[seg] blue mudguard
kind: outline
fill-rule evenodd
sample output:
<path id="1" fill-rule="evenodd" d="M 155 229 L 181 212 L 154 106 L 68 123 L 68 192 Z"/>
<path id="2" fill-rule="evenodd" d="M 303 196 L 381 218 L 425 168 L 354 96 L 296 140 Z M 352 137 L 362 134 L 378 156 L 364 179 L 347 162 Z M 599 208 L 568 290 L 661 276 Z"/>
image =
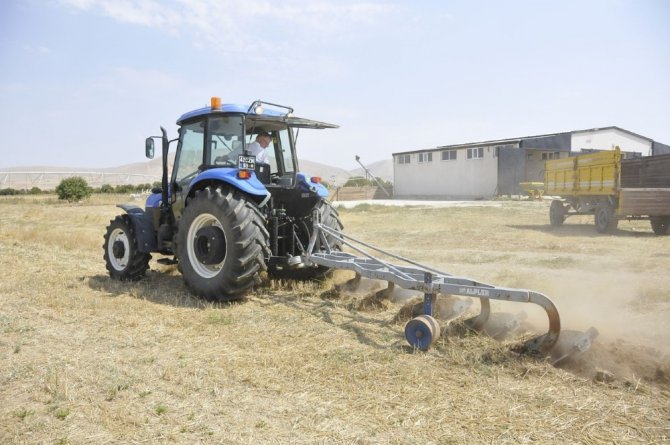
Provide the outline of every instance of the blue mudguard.
<path id="1" fill-rule="evenodd" d="M 137 247 L 140 252 L 149 253 L 155 251 L 157 248 L 156 234 L 152 224 L 151 217 L 144 210 L 137 206 L 132 204 L 121 204 L 116 206 L 121 208 L 127 213 L 130 218 L 135 230 L 135 235 L 137 238 Z M 151 197 L 156 195 L 155 193 L 148 198 L 147 203 Z M 158 201 L 160 201 L 160 194 L 158 194 Z"/>
<path id="2" fill-rule="evenodd" d="M 316 193 L 319 197 L 326 198 L 330 195 L 326 187 L 319 183 L 312 181 L 310 176 L 305 173 L 301 172 L 297 174 L 297 182 L 300 189 L 307 192 L 311 192 Z"/>
<path id="3" fill-rule="evenodd" d="M 145 205 L 146 208 L 159 208 L 161 204 L 162 200 L 162 194 L 160 193 L 153 193 L 147 197 Z"/>
<path id="4" fill-rule="evenodd" d="M 204 180 L 218 180 L 229 184 L 246 193 L 256 196 L 263 197 L 267 196 L 268 192 L 264 185 L 258 179 L 253 171 L 250 179 L 241 179 L 237 178 L 237 169 L 225 168 L 214 168 L 205 171 L 199 175 L 190 183 L 189 188 Z M 163 197 L 160 193 L 154 193 L 149 196 L 146 201 L 146 208 L 159 208 Z"/>
<path id="5" fill-rule="evenodd" d="M 198 183 L 202 181 L 208 181 L 217 180 L 227 183 L 248 194 L 261 197 L 265 197 L 269 193 L 266 188 L 257 178 L 254 172 L 251 172 L 251 177 L 248 179 L 239 179 L 237 176 L 238 169 L 230 168 L 212 168 L 205 171 L 194 178 L 189 187 L 192 188 Z"/>

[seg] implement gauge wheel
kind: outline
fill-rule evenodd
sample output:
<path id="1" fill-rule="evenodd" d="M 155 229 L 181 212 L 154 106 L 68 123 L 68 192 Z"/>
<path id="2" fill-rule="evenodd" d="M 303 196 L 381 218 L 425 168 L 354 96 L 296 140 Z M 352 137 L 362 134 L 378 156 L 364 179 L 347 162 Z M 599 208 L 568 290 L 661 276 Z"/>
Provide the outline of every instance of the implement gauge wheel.
<path id="1" fill-rule="evenodd" d="M 405 336 L 410 346 L 424 351 L 428 350 L 431 346 L 440 336 L 440 326 L 436 319 L 429 315 L 421 315 L 409 321 L 405 327 Z"/>
<path id="2" fill-rule="evenodd" d="M 122 280 L 137 280 L 144 276 L 149 266 L 150 254 L 138 251 L 137 239 L 134 227 L 129 216 L 124 214 L 118 216 L 113 220 L 111 220 L 104 238 L 103 250 L 106 267 L 111 278 Z"/>
<path id="3" fill-rule="evenodd" d="M 616 216 L 614 207 L 608 202 L 599 202 L 596 206 L 594 214 L 594 219 L 596 230 L 600 233 L 611 233 L 615 231 L 618 224 L 618 220 Z"/>
<path id="4" fill-rule="evenodd" d="M 650 221 L 652 229 L 656 235 L 666 235 L 669 233 L 670 225 L 670 216 L 654 216 L 650 217 Z"/>
<path id="5" fill-rule="evenodd" d="M 187 205 L 180 221 L 177 240 L 177 251 L 182 273 L 187 286 L 197 295 L 213 301 L 228 301 L 241 298 L 243 294 L 255 284 L 260 282 L 259 274 L 266 269 L 265 257 L 269 255 L 268 240 L 269 236 L 264 223 L 264 218 L 253 203 L 247 200 L 245 196 L 236 191 L 226 190 L 220 187 L 209 187 L 197 192 Z"/>
<path id="6" fill-rule="evenodd" d="M 560 200 L 553 200 L 550 207 L 550 224 L 555 227 L 560 226 L 563 224 L 566 218 L 566 210 L 563 204 Z"/>

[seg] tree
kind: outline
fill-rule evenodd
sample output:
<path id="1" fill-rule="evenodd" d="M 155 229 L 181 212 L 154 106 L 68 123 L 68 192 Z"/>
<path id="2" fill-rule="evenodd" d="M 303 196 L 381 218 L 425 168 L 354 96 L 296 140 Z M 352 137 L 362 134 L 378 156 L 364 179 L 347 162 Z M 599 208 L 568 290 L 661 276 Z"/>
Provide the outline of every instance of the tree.
<path id="1" fill-rule="evenodd" d="M 114 193 L 114 187 L 109 184 L 102 184 L 100 188 L 100 193 L 111 194 L 109 193 Z"/>
<path id="2" fill-rule="evenodd" d="M 120 184 L 115 187 L 115 192 L 121 194 L 125 194 L 134 193 L 135 191 L 135 187 L 134 185 L 126 184 Z"/>
<path id="3" fill-rule="evenodd" d="M 375 186 L 380 185 L 385 188 L 392 188 L 392 184 L 388 181 L 384 180 L 380 178 L 376 178 L 376 181 L 372 179 L 368 179 L 363 177 L 355 176 L 348 179 L 344 186 L 347 187 Z"/>
<path id="4" fill-rule="evenodd" d="M 60 200 L 66 200 L 69 202 L 77 202 L 90 196 L 92 192 L 92 190 L 87 183 L 82 177 L 71 177 L 62 180 L 56 188 L 55 190 Z"/>

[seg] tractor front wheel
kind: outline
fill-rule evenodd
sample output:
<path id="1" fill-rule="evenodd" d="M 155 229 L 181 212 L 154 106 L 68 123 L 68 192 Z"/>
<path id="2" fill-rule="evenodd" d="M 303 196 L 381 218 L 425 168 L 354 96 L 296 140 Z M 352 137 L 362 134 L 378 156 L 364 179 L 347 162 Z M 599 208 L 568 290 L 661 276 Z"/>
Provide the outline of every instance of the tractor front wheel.
<path id="1" fill-rule="evenodd" d="M 238 192 L 224 189 L 220 187 L 210 187 L 196 192 L 195 196 L 188 202 L 180 221 L 177 239 L 177 249 L 179 262 L 184 279 L 188 287 L 196 294 L 207 299 L 217 301 L 228 301 L 241 298 L 248 289 L 260 282 L 260 273 L 266 269 L 265 257 L 269 256 L 268 241 L 269 236 L 264 224 L 264 219 L 254 204 Z"/>
<path id="2" fill-rule="evenodd" d="M 121 215 L 111 220 L 106 232 L 103 245 L 106 268 L 112 278 L 120 280 L 136 280 L 144 276 L 149 266 L 150 254 L 139 251 L 134 227 L 128 215 Z"/>

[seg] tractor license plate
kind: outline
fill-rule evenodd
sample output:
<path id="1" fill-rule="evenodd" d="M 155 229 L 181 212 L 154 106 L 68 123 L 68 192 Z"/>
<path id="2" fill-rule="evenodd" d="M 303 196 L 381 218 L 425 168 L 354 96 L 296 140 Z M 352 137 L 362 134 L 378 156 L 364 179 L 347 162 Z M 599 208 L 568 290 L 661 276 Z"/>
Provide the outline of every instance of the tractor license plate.
<path id="1" fill-rule="evenodd" d="M 249 156 L 239 155 L 238 158 L 238 167 L 239 169 L 250 170 L 255 170 L 255 156 Z"/>

